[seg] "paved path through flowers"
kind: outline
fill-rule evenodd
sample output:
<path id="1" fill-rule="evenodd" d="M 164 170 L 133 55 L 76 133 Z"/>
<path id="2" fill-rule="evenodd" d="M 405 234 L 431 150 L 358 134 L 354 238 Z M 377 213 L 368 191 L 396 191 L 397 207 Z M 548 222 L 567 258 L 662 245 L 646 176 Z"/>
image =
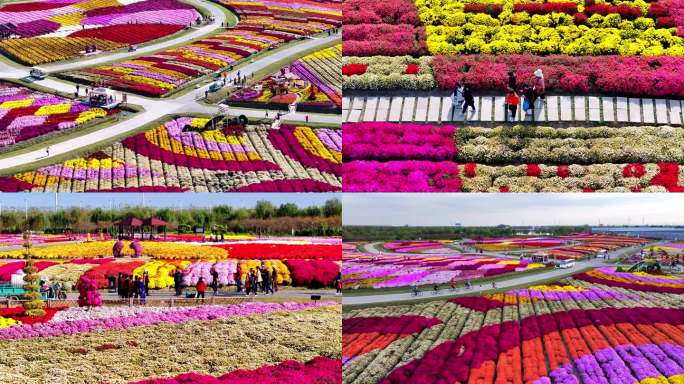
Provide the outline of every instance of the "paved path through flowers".
<path id="1" fill-rule="evenodd" d="M 415 96 L 395 96 L 391 97 L 365 96 L 343 97 L 342 122 L 378 121 L 401 122 L 458 122 L 466 120 L 480 122 L 504 122 L 507 118 L 504 102 L 504 96 L 481 96 L 475 97 L 476 112 L 467 112 L 468 117 L 463 115 L 460 108 L 453 110 L 451 97 L 442 93 L 433 95 Z M 682 125 L 683 119 L 684 101 L 668 99 L 634 98 L 603 96 L 547 96 L 545 106 L 535 109 L 534 122 L 558 122 L 656 124 Z M 516 121 L 533 121 L 532 115 L 525 116 L 519 107 Z"/>
<path id="2" fill-rule="evenodd" d="M 132 95 L 128 95 L 128 103 L 142 106 L 144 111 L 127 120 L 116 123 L 110 126 L 91 133 L 51 145 L 48 158 L 45 147 L 39 144 L 35 145 L 33 151 L 0 160 L 0 170 L 11 168 L 71 152 L 79 148 L 95 144 L 104 140 L 122 135 L 169 114 L 207 113 L 214 114 L 218 113 L 218 107 L 204 105 L 197 102 L 198 95 L 203 95 L 212 83 L 208 84 L 179 96 L 166 99 L 155 99 Z M 302 52 L 312 49 L 326 46 L 341 39 L 340 33 L 329 36 L 309 39 L 299 44 L 280 50 L 274 54 L 264 56 L 244 66 L 239 70 L 242 76 L 248 76 L 265 67 L 289 57 L 295 58 L 300 57 Z M 320 114 L 291 113 L 281 117 L 287 121 L 336 124 L 341 124 L 340 115 Z M 17 79 L 25 77 L 28 72 L 27 68 L 22 69 L 0 62 L 0 79 Z M 75 91 L 74 84 L 64 81 L 50 78 L 37 83 L 42 86 L 58 91 L 70 93 Z M 275 116 L 276 111 L 241 109 L 235 109 L 232 114 L 243 114 L 250 118 L 264 118 L 267 111 L 269 116 Z M 238 71 L 228 72 L 228 80 L 234 79 Z"/>
<path id="3" fill-rule="evenodd" d="M 357 305 L 404 301 L 466 295 L 480 294 L 492 289 L 491 283 L 486 283 L 482 285 L 475 283 L 472 289 L 466 290 L 462 288 L 455 292 L 451 291 L 447 289 L 443 289 L 437 293 L 429 291 L 424 291 L 422 295 L 417 297 L 412 295 L 408 286 L 405 293 L 387 294 L 382 294 L 362 296 L 344 296 L 342 301 L 343 305 Z M 562 277 L 567 275 L 574 270 L 579 270 L 609 265 L 601 257 L 589 260 L 576 262 L 576 265 L 573 270 L 565 269 L 555 269 L 530 275 L 517 276 L 513 275 L 510 279 L 500 280 L 496 282 L 498 288 L 509 288 L 524 285 L 532 285 L 536 282 Z M 613 251 L 610 254 L 611 259 L 615 259 L 632 252 L 641 247 L 628 247 Z M 647 247 L 658 242 L 643 246 L 643 248 Z M 372 246 L 365 249 L 373 248 Z"/>

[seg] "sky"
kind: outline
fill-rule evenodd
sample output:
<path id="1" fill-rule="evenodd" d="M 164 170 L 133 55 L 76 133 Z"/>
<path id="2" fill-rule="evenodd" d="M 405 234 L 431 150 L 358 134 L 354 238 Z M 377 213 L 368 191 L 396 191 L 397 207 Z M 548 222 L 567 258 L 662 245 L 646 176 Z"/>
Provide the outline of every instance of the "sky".
<path id="1" fill-rule="evenodd" d="M 235 207 L 253 207 L 258 200 L 267 200 L 276 205 L 291 202 L 303 207 L 314 205 L 322 205 L 327 199 L 339 198 L 341 194 L 331 193 L 143 193 L 57 193 L 58 206 L 62 208 L 75 207 L 92 208 L 101 207 L 109 210 L 110 200 L 114 208 L 126 206 L 142 205 L 144 196 L 144 205 L 148 207 L 177 207 L 181 208 L 200 207 L 210 207 L 225 204 Z M 24 209 L 26 200 L 30 208 L 54 208 L 55 202 L 55 193 L 0 193 L 0 203 L 3 209 L 17 208 Z"/>
<path id="2" fill-rule="evenodd" d="M 496 194 L 454 194 L 436 193 L 428 194 L 386 193 L 382 194 L 368 193 L 345 193 L 342 199 L 343 205 L 343 225 L 371 225 L 450 226 L 460 222 L 463 226 L 524 225 L 630 225 L 684 225 L 684 194 L 662 194 L 658 193 L 630 194 L 560 193 Z"/>

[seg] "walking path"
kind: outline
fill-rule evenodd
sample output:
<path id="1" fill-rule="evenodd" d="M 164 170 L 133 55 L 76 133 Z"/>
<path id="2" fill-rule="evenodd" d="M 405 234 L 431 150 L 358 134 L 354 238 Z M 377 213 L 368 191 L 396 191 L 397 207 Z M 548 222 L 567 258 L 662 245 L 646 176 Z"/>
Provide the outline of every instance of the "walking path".
<path id="1" fill-rule="evenodd" d="M 198 100 L 212 84 L 210 82 L 193 91 L 166 99 L 155 99 L 134 95 L 128 95 L 128 103 L 142 106 L 144 111 L 136 114 L 131 118 L 85 135 L 80 136 L 50 145 L 49 157 L 45 147 L 40 143 L 34 146 L 35 150 L 0 160 L 0 171 L 65 154 L 84 147 L 127 133 L 168 114 L 195 113 L 203 113 L 218 114 L 218 106 L 201 105 Z M 341 34 L 335 34 L 319 38 L 313 38 L 253 61 L 239 69 L 240 75 L 248 77 L 259 70 L 288 57 L 300 57 L 301 53 L 314 48 L 323 47 L 341 39 Z M 341 124 L 341 119 L 339 115 L 294 112 L 281 116 L 281 120 L 286 121 L 332 124 Z M 25 77 L 30 69 L 26 67 L 22 69 L 0 62 L 0 79 L 17 79 Z M 57 79 L 49 78 L 35 83 L 53 90 L 70 93 L 75 91 L 75 86 L 71 83 Z M 243 114 L 249 118 L 266 118 L 266 110 L 258 109 L 231 108 L 231 115 Z M 225 14 L 217 6 L 211 7 L 206 0 L 192 0 L 211 10 L 217 21 L 225 20 Z M 227 74 L 228 82 L 237 76 L 238 69 Z M 278 111 L 268 111 L 268 116 L 274 117 Z M 78 67 L 84 66 L 81 62 Z"/>
<path id="2" fill-rule="evenodd" d="M 475 112 L 469 111 L 465 117 L 460 108 L 452 109 L 452 97 L 442 94 L 422 96 L 397 96 L 393 97 L 363 96 L 343 97 L 342 122 L 388 121 L 386 122 L 457 122 L 465 120 L 483 122 L 504 122 L 510 114 L 506 114 L 504 96 L 475 96 Z M 547 96 L 545 105 L 535 110 L 533 120 L 531 114 L 526 116 L 518 107 L 516 121 L 555 122 L 630 123 L 683 125 L 684 119 L 683 113 L 684 101 L 667 99 L 585 96 Z"/>
<path id="3" fill-rule="evenodd" d="M 447 289 L 443 289 L 437 292 L 427 291 L 423 291 L 422 295 L 417 297 L 412 294 L 408 286 L 405 293 L 383 294 L 360 296 L 343 296 L 343 305 L 357 305 L 407 301 L 419 299 L 439 298 L 466 295 L 481 294 L 486 292 L 492 290 L 491 283 L 479 284 L 475 283 L 471 289 L 467 290 L 461 288 L 456 291 L 452 291 Z M 508 279 L 496 281 L 497 289 L 502 288 L 509 288 L 523 285 L 527 286 L 532 285 L 537 282 L 564 277 L 576 270 L 599 267 L 608 265 L 613 266 L 613 264 L 609 264 L 602 258 L 589 259 L 591 260 L 577 261 L 574 269 L 556 269 L 529 275 L 523 275 L 519 276 L 513 275 Z M 628 247 L 609 252 L 609 257 L 614 260 L 626 254 L 633 252 L 637 249 L 660 243 L 658 241 L 641 247 Z M 374 248 L 373 243 L 365 249 L 369 250 Z"/>

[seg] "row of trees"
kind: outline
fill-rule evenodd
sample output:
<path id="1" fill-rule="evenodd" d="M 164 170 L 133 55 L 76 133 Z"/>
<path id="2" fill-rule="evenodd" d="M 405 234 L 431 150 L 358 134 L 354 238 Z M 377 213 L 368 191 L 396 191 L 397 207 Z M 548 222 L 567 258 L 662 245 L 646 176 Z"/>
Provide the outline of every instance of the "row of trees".
<path id="1" fill-rule="evenodd" d="M 220 205 L 209 208 L 157 208 L 134 206 L 114 209 L 100 208 L 84 208 L 74 207 L 49 211 L 44 209 L 29 209 L 27 213 L 23 210 L 3 210 L 0 216 L 0 230 L 4 233 L 18 233 L 28 227 L 32 230 L 60 232 L 66 227 L 76 232 L 90 231 L 111 226 L 113 222 L 131 216 L 141 218 L 157 217 L 169 223 L 169 230 L 201 226 L 209 230 L 214 226 L 230 232 L 256 232 L 266 234 L 291 233 L 330 234 L 341 234 L 341 214 L 342 206 L 339 199 L 330 199 L 320 206 L 301 207 L 292 203 L 287 203 L 277 206 L 268 201 L 258 201 L 253 208 L 238 208 L 227 205 Z"/>
<path id="2" fill-rule="evenodd" d="M 405 226 L 401 227 L 393 226 L 343 226 L 343 237 L 345 241 L 379 241 L 429 239 L 435 240 L 440 239 L 448 240 L 486 238 L 495 237 L 512 236 L 518 233 L 527 233 L 532 228 L 528 227 L 513 227 L 507 226 L 485 227 L 449 227 L 445 226 L 423 227 L 415 227 Z M 541 233 L 549 233 L 552 235 L 565 235 L 578 232 L 586 232 L 590 230 L 590 226 L 551 226 L 549 227 L 535 227 L 533 231 Z"/>

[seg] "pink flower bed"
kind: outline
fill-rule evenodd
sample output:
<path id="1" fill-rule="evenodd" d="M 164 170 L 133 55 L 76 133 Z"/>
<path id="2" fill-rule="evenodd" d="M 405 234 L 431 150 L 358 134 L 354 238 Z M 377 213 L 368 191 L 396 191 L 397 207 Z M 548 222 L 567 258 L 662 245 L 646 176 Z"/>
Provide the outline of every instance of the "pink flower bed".
<path id="1" fill-rule="evenodd" d="M 343 190 L 347 192 L 456 192 L 461 190 L 461 181 L 458 175 L 458 168 L 456 163 L 448 161 L 439 162 L 406 160 L 402 161 L 378 162 L 374 161 L 353 161 L 343 164 Z"/>
<path id="2" fill-rule="evenodd" d="M 411 158 L 413 160 L 450 160 L 455 157 L 457 151 L 454 140 L 454 135 L 456 130 L 455 126 L 440 126 L 409 124 L 401 124 L 377 122 L 378 123 L 348 123 L 343 126 L 344 133 L 343 140 L 344 156 L 346 160 L 390 160 Z"/>
<path id="3" fill-rule="evenodd" d="M 269 313 L 275 311 L 293 311 L 319 307 L 333 304 L 329 302 L 295 303 L 269 303 L 254 302 L 234 305 L 187 307 L 182 310 L 163 313 L 145 312 L 131 316 L 91 319 L 87 318 L 82 320 L 34 324 L 22 324 L 8 328 L 0 329 L 0 340 L 11 340 L 35 338 L 41 338 L 95 332 L 102 330 L 125 329 L 139 326 L 154 325 L 163 323 L 178 324 L 190 321 L 205 321 L 229 318 L 235 316 L 244 316 Z"/>
<path id="4" fill-rule="evenodd" d="M 459 81 L 466 80 L 475 90 L 491 90 L 504 91 L 507 86 L 508 71 L 515 71 L 519 83 L 530 82 L 536 69 L 540 68 L 544 72 L 547 91 L 562 91 L 582 94 L 591 92 L 611 94 L 661 97 L 684 97 L 684 57 L 668 57 L 582 56 L 572 57 L 560 55 L 543 56 L 521 55 L 462 55 L 458 56 L 435 56 L 432 63 L 434 74 L 441 89 L 453 89 Z"/>
<path id="5" fill-rule="evenodd" d="M 293 285 L 321 287 L 330 286 L 334 281 L 340 270 L 339 264 L 326 260 L 285 260 L 284 263 L 288 268 L 293 281 Z"/>
<path id="6" fill-rule="evenodd" d="M 317 357 L 304 364 L 291 360 L 285 361 L 277 365 L 264 366 L 254 370 L 237 370 L 218 377 L 189 373 L 180 375 L 173 378 L 151 379 L 134 382 L 130 384 L 251 384 L 255 383 L 266 384 L 277 384 L 281 383 L 300 384 L 316 383 L 323 384 L 335 384 L 342 383 L 342 368 L 341 361 L 323 357 Z"/>
<path id="7" fill-rule="evenodd" d="M 360 56 L 383 55 L 393 56 L 406 55 L 427 55 L 426 36 L 414 3 L 410 0 L 375 1 L 371 0 L 351 0 L 344 3 L 343 12 L 343 55 L 350 56 Z"/>

